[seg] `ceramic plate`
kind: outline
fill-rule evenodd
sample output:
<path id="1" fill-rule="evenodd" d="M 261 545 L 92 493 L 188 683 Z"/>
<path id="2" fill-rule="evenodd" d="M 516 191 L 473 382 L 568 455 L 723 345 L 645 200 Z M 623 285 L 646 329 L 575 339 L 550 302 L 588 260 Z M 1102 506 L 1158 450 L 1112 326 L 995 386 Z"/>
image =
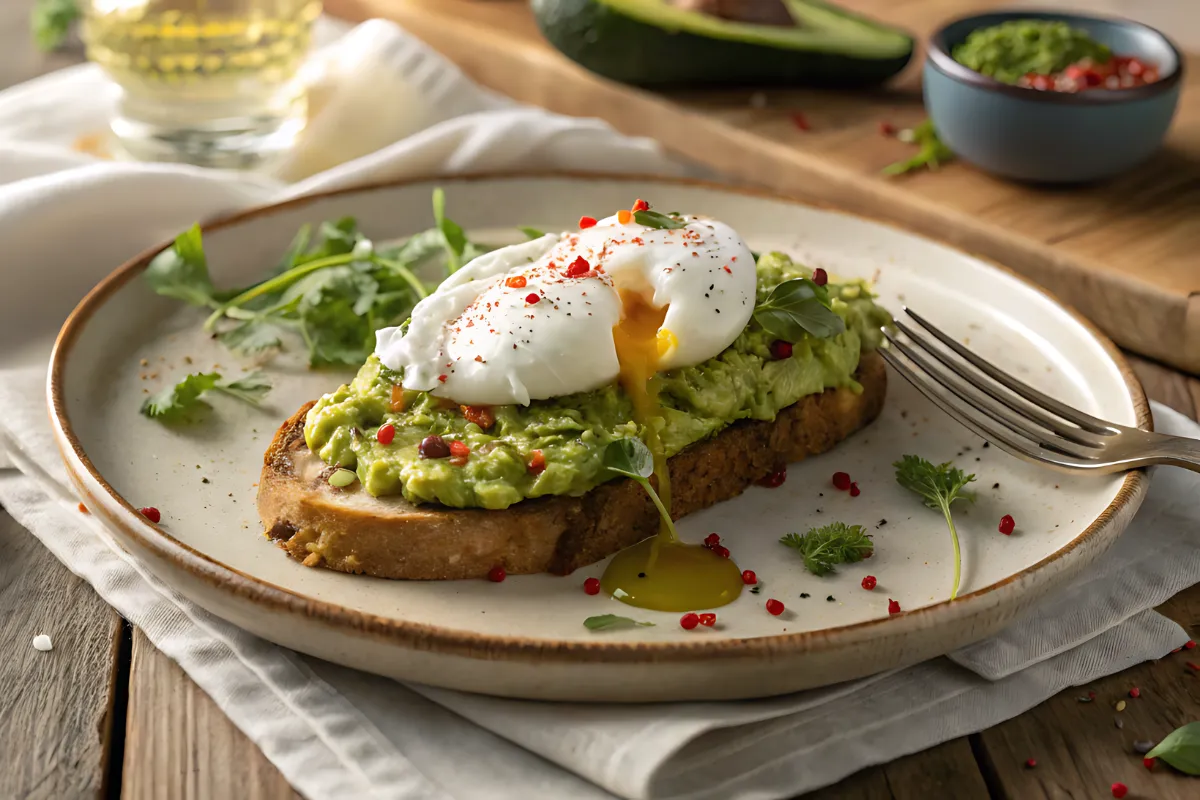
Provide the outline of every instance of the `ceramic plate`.
<path id="1" fill-rule="evenodd" d="M 168 582 L 210 611 L 273 641 L 323 658 L 404 680 L 517 697 L 586 700 L 667 700 L 765 696 L 831 683 L 925 660 L 996 632 L 1041 596 L 1075 576 L 1115 540 L 1143 498 L 1145 474 L 1075 477 L 1045 471 L 988 448 L 892 374 L 885 410 L 876 422 L 829 453 L 792 466 L 780 489 L 752 487 L 741 497 L 682 520 L 680 534 L 694 542 L 717 530 L 742 567 L 757 571 L 764 588 L 720 609 L 717 627 L 683 631 L 675 614 L 642 611 L 580 590 L 584 579 L 602 573 L 603 562 L 565 576 L 514 576 L 505 581 L 397 582 L 307 568 L 289 559 L 262 534 L 254 503 L 262 456 L 277 426 L 302 403 L 336 387 L 352 373 L 309 372 L 294 347 L 267 367 L 276 386 L 260 412 L 217 397 L 208 420 L 191 428 L 169 429 L 138 414 L 143 398 L 186 373 L 210 368 L 236 374 L 245 366 L 201 332 L 202 312 L 154 295 L 139 277 L 153 252 L 118 268 L 83 301 L 61 331 L 52 363 L 49 399 L 63 455 L 87 503 L 111 523 L 124 545 Z M 873 278 L 887 308 L 910 305 L 996 363 L 1065 402 L 1120 424 L 1150 426 L 1149 410 L 1139 386 L 1112 345 L 1045 293 L 994 265 L 888 226 L 839 212 L 710 185 L 649 179 L 582 176 L 502 176 L 382 185 L 293 201 L 209 225 L 204 239 L 217 285 L 240 286 L 258 279 L 280 257 L 300 225 L 352 214 L 374 240 L 406 235 L 429 226 L 432 186 L 446 187 L 449 214 L 471 232 L 508 230 L 517 225 L 569 230 L 581 214 L 600 216 L 643 196 L 657 206 L 712 215 L 733 225 L 755 250 L 780 249 L 837 274 Z M 896 485 L 891 464 L 906 452 L 955 463 L 977 475 L 978 501 L 956 511 L 965 554 L 960 598 L 950 603 L 951 545 L 942 518 Z M 876 539 L 875 557 L 822 578 L 809 574 L 779 536 L 836 520 L 865 525 Z M 584 618 L 616 612 L 656 626 L 589 632 Z M 830 477 L 848 471 L 862 488 L 858 498 L 832 489 Z M 134 511 L 148 504 L 163 510 L 162 524 L 152 526 Z M 1014 536 L 999 535 L 996 523 L 1006 513 L 1018 520 Z M 782 600 L 788 611 L 776 618 L 763 610 L 768 597 Z M 874 592 L 859 586 L 867 573 L 879 580 Z M 888 599 L 898 600 L 904 613 L 888 615 Z"/>

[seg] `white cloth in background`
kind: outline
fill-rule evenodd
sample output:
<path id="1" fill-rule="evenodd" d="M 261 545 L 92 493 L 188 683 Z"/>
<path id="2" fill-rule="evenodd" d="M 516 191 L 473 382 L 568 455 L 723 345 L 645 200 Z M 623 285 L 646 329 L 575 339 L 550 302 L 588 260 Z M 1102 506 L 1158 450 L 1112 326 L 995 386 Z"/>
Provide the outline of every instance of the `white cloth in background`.
<path id="1" fill-rule="evenodd" d="M 1200 579 L 1200 477 L 1177 470 L 1159 470 L 1141 511 L 1122 540 L 1078 582 L 996 637 L 925 664 L 840 686 L 758 701 L 641 706 L 557 704 L 504 700 L 397 683 L 285 651 L 210 615 L 173 592 L 117 546 L 96 518 L 79 515 L 52 440 L 42 395 L 49 339 L 77 299 L 116 264 L 199 219 L 275 199 L 370 179 L 503 168 L 563 168 L 677 172 L 652 143 L 622 138 L 601 122 L 569 119 L 512 104 L 474 86 L 444 60 L 388 23 L 371 21 L 325 51 L 313 74 L 322 75 L 312 136 L 275 177 L 252 178 L 172 166 L 104 163 L 68 149 L 78 136 L 101 128 L 111 98 L 93 67 L 76 67 L 0 94 L 0 321 L 0 453 L 7 449 L 15 469 L 0 469 L 0 504 L 184 669 L 302 793 L 311 798 L 395 798 L 399 800 L 666 798 L 781 798 L 825 785 L 856 771 L 986 727 L 1020 713 L 1058 691 L 1162 655 L 1187 640 L 1180 627 L 1148 609 Z M 1197 436 L 1200 426 L 1156 405 L 1155 424 L 1165 432 Z M 377 104 L 403 113 L 375 113 Z"/>

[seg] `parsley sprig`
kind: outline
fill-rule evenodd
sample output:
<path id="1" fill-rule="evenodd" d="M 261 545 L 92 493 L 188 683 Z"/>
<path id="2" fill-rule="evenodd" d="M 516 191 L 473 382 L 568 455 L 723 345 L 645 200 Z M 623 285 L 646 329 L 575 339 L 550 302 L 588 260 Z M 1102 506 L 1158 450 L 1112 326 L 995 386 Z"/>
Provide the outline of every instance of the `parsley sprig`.
<path id="1" fill-rule="evenodd" d="M 218 373 L 199 373 L 189 374 L 178 382 L 147 398 L 140 409 L 145 416 L 171 422 L 180 421 L 205 403 L 201 397 L 208 392 L 216 392 L 230 396 L 254 406 L 259 406 L 272 386 L 261 372 L 255 371 L 235 379 L 225 379 Z"/>
<path id="2" fill-rule="evenodd" d="M 954 159 L 954 154 L 940 138 L 931 120 L 928 119 L 911 129 L 902 131 L 897 136 L 903 141 L 917 145 L 919 149 L 915 156 L 892 164 L 883 169 L 884 174 L 894 176 L 925 168 L 936 170 L 940 165 Z"/>
<path id="3" fill-rule="evenodd" d="M 808 278 L 797 278 L 778 284 L 763 302 L 756 307 L 752 318 L 770 335 L 793 344 L 800 341 L 806 332 L 817 338 L 829 338 L 840 334 L 846 330 L 844 320 L 832 310 L 832 304 L 827 287 L 818 285 Z"/>
<path id="4" fill-rule="evenodd" d="M 64 42 L 69 33 L 71 25 L 82 15 L 77 0 L 36 0 L 30 19 L 30 26 L 36 43 L 39 49 L 46 52 L 54 50 Z"/>
<path id="5" fill-rule="evenodd" d="M 212 282 L 199 226 L 179 234 L 173 246 L 156 256 L 147 269 L 144 277 L 155 292 L 212 311 L 203 326 L 235 354 L 245 356 L 281 348 L 285 331 L 295 331 L 306 344 L 310 366 L 360 365 L 374 348 L 376 330 L 404 322 L 417 302 L 427 296 L 436 283 L 426 283 L 417 276 L 424 267 L 440 257 L 446 276 L 486 250 L 468 241 L 461 227 L 444 216 L 445 196 L 439 188 L 432 193 L 435 227 L 412 237 L 397 247 L 380 247 L 365 236 L 351 217 L 321 224 L 315 242 L 310 226 L 303 227 L 270 275 L 248 288 L 220 292 Z"/>
<path id="6" fill-rule="evenodd" d="M 819 528 L 812 528 L 804 534 L 790 533 L 780 539 L 781 543 L 796 550 L 802 555 L 804 564 L 808 571 L 819 576 L 833 573 L 837 565 L 857 562 L 872 555 L 875 548 L 871 538 L 860 525 L 848 525 L 842 522 L 834 522 Z"/>
<path id="7" fill-rule="evenodd" d="M 605 449 L 603 460 L 604 467 L 614 473 L 633 479 L 641 485 L 655 505 L 672 537 L 677 538 L 677 534 L 670 514 L 649 480 L 654 470 L 653 456 L 650 450 L 639 438 L 624 438 L 612 441 Z"/>
<path id="8" fill-rule="evenodd" d="M 618 627 L 630 627 L 634 626 L 643 627 L 652 627 L 656 623 L 635 620 L 628 617 L 612 614 L 605 614 L 588 617 L 584 621 L 584 626 L 590 630 L 600 630 Z"/>
<path id="9" fill-rule="evenodd" d="M 680 218 L 678 214 L 664 214 L 651 210 L 641 210 L 633 213 L 634 221 L 647 227 L 658 229 L 677 229 L 685 227 L 687 223 Z"/>
<path id="10" fill-rule="evenodd" d="M 961 554 L 958 536 L 951 513 L 951 506 L 957 500 L 974 501 L 974 494 L 965 490 L 966 485 L 975 480 L 975 476 L 957 468 L 949 461 L 936 466 L 924 458 L 913 455 L 904 455 L 900 461 L 894 463 L 897 482 L 903 487 L 919 495 L 927 507 L 942 511 L 950 532 L 954 551 L 954 574 L 951 595 L 952 600 L 956 598 L 960 584 L 961 564 Z"/>

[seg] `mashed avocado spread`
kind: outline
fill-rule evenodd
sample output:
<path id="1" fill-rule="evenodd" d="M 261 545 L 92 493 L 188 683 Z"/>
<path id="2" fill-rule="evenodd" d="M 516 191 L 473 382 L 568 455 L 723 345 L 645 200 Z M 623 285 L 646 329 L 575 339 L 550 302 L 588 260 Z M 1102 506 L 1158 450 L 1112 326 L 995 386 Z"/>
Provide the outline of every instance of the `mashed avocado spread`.
<path id="1" fill-rule="evenodd" d="M 953 50 L 953 58 L 961 64 L 1004 83 L 1016 84 L 1023 76 L 1032 73 L 1047 75 L 1057 73 L 1086 58 L 1101 64 L 1108 62 L 1111 52 L 1107 46 L 1094 40 L 1084 31 L 1074 28 L 1062 21 L 1031 19 L 1010 21 L 974 31 Z"/>
<path id="2" fill-rule="evenodd" d="M 401 494 L 412 503 L 436 502 L 447 506 L 503 509 L 523 499 L 549 495 L 582 495 L 608 479 L 602 464 L 604 450 L 611 440 L 641 435 L 628 398 L 617 385 L 530 404 L 491 407 L 495 422 L 487 431 L 465 417 L 459 408 L 424 392 L 404 391 L 403 410 L 392 411 L 392 388 L 401 381 L 372 354 L 352 382 L 321 398 L 308 414 L 304 433 L 310 449 L 327 463 L 355 470 L 366 491 L 376 496 Z M 875 349 L 881 341 L 880 327 L 891 317 L 874 303 L 865 283 L 856 281 L 829 286 L 834 311 L 846 321 L 846 332 L 826 340 L 805 335 L 787 359 L 772 358 L 771 337 L 754 322 L 721 354 L 698 365 L 660 373 L 661 439 L 668 457 L 742 419 L 769 420 L 802 397 L 840 386 L 862 391 L 853 378 L 862 351 Z M 778 253 L 766 253 L 757 260 L 759 302 L 777 285 L 794 277 L 811 277 L 811 271 Z M 445 458 L 419 458 L 418 444 L 431 433 L 466 444 L 471 452 L 464 465 Z M 395 427 L 395 438 L 388 446 L 377 442 L 376 431 L 388 422 Z M 532 451 L 541 450 L 546 468 L 535 474 L 528 467 Z"/>

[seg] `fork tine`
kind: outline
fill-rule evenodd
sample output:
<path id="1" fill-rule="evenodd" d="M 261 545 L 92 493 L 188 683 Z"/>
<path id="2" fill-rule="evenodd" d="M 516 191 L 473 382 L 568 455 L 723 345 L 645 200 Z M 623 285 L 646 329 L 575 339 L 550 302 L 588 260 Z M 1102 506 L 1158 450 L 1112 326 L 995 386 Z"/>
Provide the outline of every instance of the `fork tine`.
<path id="1" fill-rule="evenodd" d="M 935 346 L 925 337 L 899 321 L 893 321 L 896 328 L 905 334 L 911 342 L 933 356 L 967 383 L 1003 404 L 1023 418 L 1032 419 L 1036 424 L 1070 441 L 1081 445 L 1098 446 L 1104 442 L 1102 436 L 1053 418 L 1031 403 L 999 387 L 970 369 L 963 363 L 952 357 L 943 349 Z M 934 374 L 930 368 L 921 366 L 927 373 Z"/>
<path id="2" fill-rule="evenodd" d="M 917 313 L 906 307 L 905 312 L 930 333 L 952 350 L 996 381 L 1031 402 L 1093 433 L 1111 435 L 1116 429 L 1112 424 L 1070 407 L 1050 397 L 999 369 L 950 337 Z"/>
<path id="3" fill-rule="evenodd" d="M 987 396 L 932 362 L 890 332 L 884 331 L 885 338 L 937 384 L 946 389 L 952 394 L 1011 430 L 1043 448 L 1069 456 L 1081 458 L 1093 458 L 1099 453 L 1096 448 L 1062 439 L 1049 432 L 1036 429 L 1019 415 L 1015 414 Z"/>
<path id="4" fill-rule="evenodd" d="M 976 417 L 961 399 L 955 397 L 939 385 L 920 377 L 897 355 L 885 348 L 878 351 L 885 360 L 911 384 L 942 410 L 981 437 L 992 442 L 1013 456 L 1029 461 L 1046 464 L 1069 471 L 1094 471 L 1106 466 L 1104 462 L 1086 461 L 1048 451 L 1003 429 L 998 429 L 987 422 Z"/>

